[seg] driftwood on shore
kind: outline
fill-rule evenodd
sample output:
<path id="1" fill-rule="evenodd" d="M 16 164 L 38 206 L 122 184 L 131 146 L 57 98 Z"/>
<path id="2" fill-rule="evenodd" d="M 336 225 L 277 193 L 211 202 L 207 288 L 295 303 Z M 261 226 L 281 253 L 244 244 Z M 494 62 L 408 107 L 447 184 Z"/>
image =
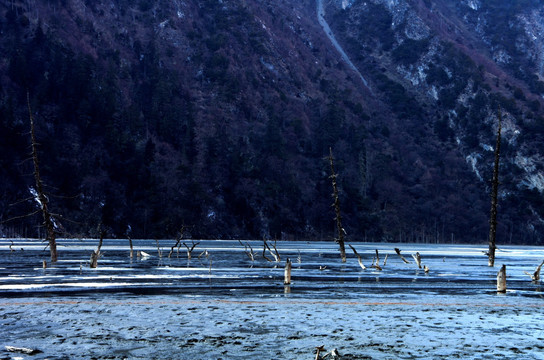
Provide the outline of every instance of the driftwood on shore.
<path id="1" fill-rule="evenodd" d="M 22 347 L 9 346 L 5 346 L 6 351 L 11 352 L 16 352 L 25 354 L 30 355 L 34 355 L 40 353 L 42 353 L 42 351 L 37 349 L 33 349 Z"/>
<path id="2" fill-rule="evenodd" d="M 320 354 L 326 351 L 326 350 L 322 344 L 321 346 L 319 346 L 315 347 L 316 351 L 316 353 L 315 360 L 319 360 L 332 359 L 340 359 L 340 355 L 337 349 L 333 348 L 330 352 L 328 352 L 323 355 Z"/>

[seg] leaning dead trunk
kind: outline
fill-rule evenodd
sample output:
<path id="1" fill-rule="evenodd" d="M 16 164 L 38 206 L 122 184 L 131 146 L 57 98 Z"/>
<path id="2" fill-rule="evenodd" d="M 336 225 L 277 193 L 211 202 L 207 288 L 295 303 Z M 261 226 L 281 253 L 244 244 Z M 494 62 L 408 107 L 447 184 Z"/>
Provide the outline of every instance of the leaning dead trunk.
<path id="1" fill-rule="evenodd" d="M 397 248 L 394 249 L 398 256 L 402 259 L 404 263 L 408 264 L 409 262 L 409 261 L 405 259 L 403 255 L 401 255 L 401 250 Z"/>
<path id="2" fill-rule="evenodd" d="M 342 225 L 341 221 L 342 217 L 341 216 L 340 209 L 339 194 L 337 184 L 337 175 L 334 169 L 334 159 L 332 154 L 332 150 L 330 147 L 329 163 L 330 161 L 331 174 L 330 178 L 332 179 L 333 192 L 332 197 L 333 195 L 334 201 L 333 206 L 335 210 L 335 217 L 337 228 L 338 237 L 336 240 L 339 245 L 342 262 L 346 262 L 346 257 L 344 241 L 344 237 L 345 231 Z"/>
<path id="3" fill-rule="evenodd" d="M 488 266 L 493 267 L 495 259 L 496 241 L 497 213 L 499 176 L 499 163 L 500 157 L 501 135 L 502 117 L 500 107 L 498 115 L 499 119 L 497 134 L 495 153 L 493 177 L 492 182 L 491 200 L 490 221 L 489 244 L 488 259 Z"/>
<path id="4" fill-rule="evenodd" d="M 30 121 L 31 133 L 31 149 L 34 168 L 34 175 L 36 187 L 36 198 L 40 205 L 42 211 L 46 233 L 46 237 L 50 250 L 51 262 L 55 263 L 57 260 L 56 236 L 54 223 L 52 215 L 48 209 L 48 199 L 44 192 L 39 169 L 39 163 L 37 153 L 37 143 L 35 135 L 35 131 L 34 122 L 30 105 L 30 100 L 28 92 L 27 95 L 27 101 Z"/>
<path id="5" fill-rule="evenodd" d="M 506 265 L 503 265 L 499 271 L 497 275 L 497 292 L 501 292 L 502 293 L 506 292 Z"/>
<path id="6" fill-rule="evenodd" d="M 534 273 L 532 274 L 531 274 L 527 272 L 524 273 L 528 275 L 531 277 L 532 281 L 536 282 L 540 281 L 540 275 L 541 269 L 544 264 L 544 260 L 536 269 Z"/>
<path id="7" fill-rule="evenodd" d="M 360 266 L 363 270 L 366 270 L 366 266 L 363 264 L 361 256 L 358 254 L 354 247 L 350 244 L 348 244 L 354 253 L 357 257 L 358 258 L 358 262 Z"/>

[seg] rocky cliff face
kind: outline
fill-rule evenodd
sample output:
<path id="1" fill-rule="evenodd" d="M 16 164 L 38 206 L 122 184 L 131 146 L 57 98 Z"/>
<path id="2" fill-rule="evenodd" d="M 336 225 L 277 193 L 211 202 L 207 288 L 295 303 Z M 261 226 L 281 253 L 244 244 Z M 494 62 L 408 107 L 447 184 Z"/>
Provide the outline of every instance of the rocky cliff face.
<path id="1" fill-rule="evenodd" d="M 379 77 L 374 77 L 374 84 L 380 88 L 380 83 L 396 83 L 424 109 L 433 109 L 426 113 L 418 112 L 428 126 L 433 126 L 435 134 L 442 141 L 450 139 L 465 159 L 475 176 L 475 180 L 487 188 L 499 107 L 504 119 L 503 142 L 507 145 L 503 152 L 502 163 L 503 176 L 502 197 L 506 205 L 501 208 L 506 215 L 503 224 L 510 222 L 510 232 L 525 226 L 530 233 L 536 224 L 541 223 L 541 211 L 534 201 L 540 203 L 542 188 L 540 170 L 534 165 L 540 162 L 539 144 L 542 120 L 541 111 L 543 88 L 540 57 L 543 39 L 539 35 L 543 7 L 537 2 L 512 3 L 499 1 L 489 2 L 467 1 L 456 3 L 445 1 L 431 2 L 362 1 L 344 2 L 338 1 L 335 12 L 331 11 L 330 20 L 353 56 L 359 58 L 358 66 L 369 72 L 379 70 Z M 383 95 L 384 102 L 392 104 L 399 101 L 391 98 L 387 88 Z M 513 218 L 530 213 L 521 222 Z M 409 123 L 416 113 L 412 111 L 407 117 Z"/>
<path id="2" fill-rule="evenodd" d="M 26 175 L 26 92 L 30 93 L 42 145 L 41 154 L 45 177 L 56 193 L 71 197 L 57 200 L 58 211 L 78 222 L 66 229 L 85 235 L 100 222 L 110 227 L 111 233 L 121 237 L 130 226 L 133 236 L 173 236 L 182 224 L 192 225 L 194 237 L 264 237 L 326 238 L 334 235 L 327 164 L 323 159 L 331 146 L 337 160 L 346 228 L 354 240 L 451 241 L 485 241 L 487 232 L 488 192 L 499 105 L 504 118 L 500 221 L 499 237 L 502 242 L 537 242 L 542 231 L 544 176 L 540 173 L 543 165 L 539 147 L 543 129 L 542 106 L 543 7 L 535 1 L 510 2 L 387 0 L 363 1 L 338 0 L 323 8 L 332 33 L 327 36 L 318 20 L 315 1 L 210 0 L 166 1 L 107 1 L 53 0 L 45 2 L 15 1 L 0 5 L 0 94 L 2 170 L 2 220 L 33 210 L 31 201 L 15 207 L 6 206 L 26 197 L 31 180 Z M 25 235 L 35 226 L 36 219 L 2 224 L 3 233 Z M 360 74 L 353 70 L 331 42 L 333 35 Z"/>

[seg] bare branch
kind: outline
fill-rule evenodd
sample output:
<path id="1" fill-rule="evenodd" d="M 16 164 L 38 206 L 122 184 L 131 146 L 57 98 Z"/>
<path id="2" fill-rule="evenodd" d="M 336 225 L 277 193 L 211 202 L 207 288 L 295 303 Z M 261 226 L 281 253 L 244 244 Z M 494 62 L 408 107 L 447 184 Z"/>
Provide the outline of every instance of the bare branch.
<path id="1" fill-rule="evenodd" d="M 352 250 L 357 257 L 358 258 L 358 262 L 360 266 L 363 270 L 366 270 L 366 266 L 363 264 L 361 256 L 358 254 L 354 247 L 350 244 L 347 245 L 352 249 Z"/>
<path id="2" fill-rule="evenodd" d="M 410 262 L 404 258 L 401 254 L 401 250 L 397 248 L 394 249 L 397 254 L 404 262 L 404 263 L 409 264 Z"/>

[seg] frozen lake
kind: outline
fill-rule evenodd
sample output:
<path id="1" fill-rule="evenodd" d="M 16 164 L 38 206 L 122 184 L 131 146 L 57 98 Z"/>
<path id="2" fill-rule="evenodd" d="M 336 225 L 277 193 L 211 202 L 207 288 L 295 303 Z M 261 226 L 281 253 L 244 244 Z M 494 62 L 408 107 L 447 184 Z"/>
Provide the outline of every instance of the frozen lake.
<path id="1" fill-rule="evenodd" d="M 323 344 L 328 351 L 336 347 L 344 359 L 425 359 L 448 358 L 475 359 L 544 359 L 544 300 L 540 282 L 535 284 L 525 272 L 532 273 L 544 258 L 544 248 L 513 246 L 499 247 L 495 268 L 487 267 L 486 246 L 367 243 L 351 243 L 362 257 L 368 270 L 361 269 L 351 249 L 347 248 L 348 262 L 341 263 L 337 245 L 332 242 L 277 242 L 281 262 L 270 262 L 262 257 L 263 241 L 249 241 L 256 253 L 256 261 L 251 261 L 238 241 L 200 241 L 188 261 L 184 245 L 167 258 L 175 240 L 159 240 L 162 254 L 159 258 L 155 240 L 133 240 L 134 250 L 147 252 L 151 257 L 130 259 L 128 240 L 105 240 L 97 269 L 89 269 L 89 258 L 98 240 L 58 240 L 59 261 L 43 270 L 42 261 L 49 260 L 49 252 L 36 240 L 16 239 L 4 240 L 0 242 L 0 346 L 0 358 L 65 359 L 131 359 L 315 359 L 314 348 Z M 507 294 L 496 294 L 496 273 L 504 263 L 507 268 Z M 286 258 L 292 259 L 292 284 L 287 287 L 282 284 Z M 43 351 L 35 355 L 8 352 L 4 346 L 26 347 Z M 418 269 L 411 255 L 417 252 L 430 269 L 428 273 Z M 378 248 L 383 271 L 370 268 Z M 410 264 L 405 264 L 395 252 L 398 247 Z"/>

